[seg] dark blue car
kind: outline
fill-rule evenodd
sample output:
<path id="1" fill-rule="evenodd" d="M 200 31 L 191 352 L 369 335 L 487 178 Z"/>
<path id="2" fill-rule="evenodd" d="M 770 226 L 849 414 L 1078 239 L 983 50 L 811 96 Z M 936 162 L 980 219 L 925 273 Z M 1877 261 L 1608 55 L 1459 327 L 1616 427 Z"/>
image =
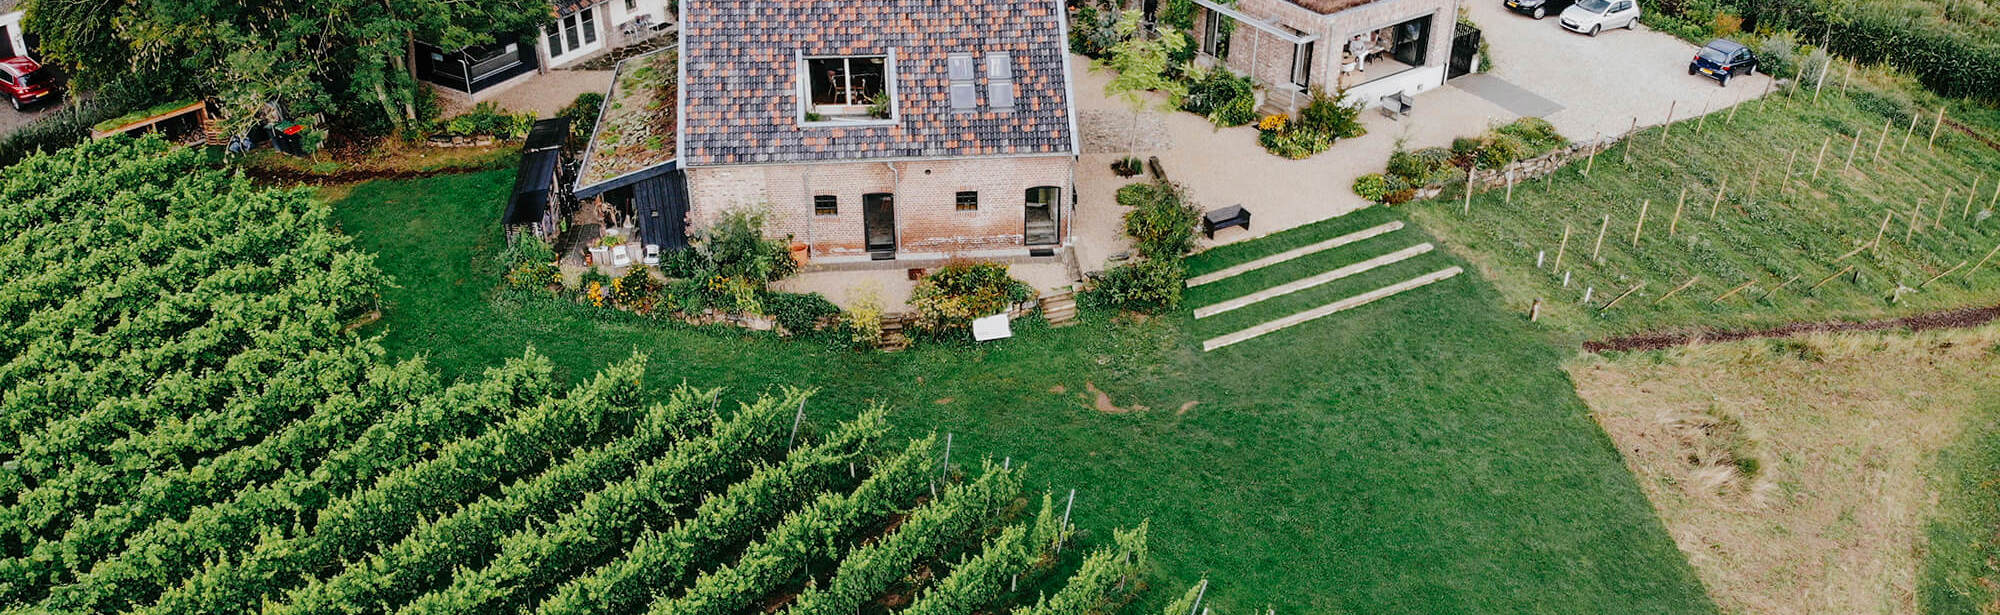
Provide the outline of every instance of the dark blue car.
<path id="1" fill-rule="evenodd" d="M 1714 79 L 1721 85 L 1726 86 L 1729 79 L 1734 75 L 1741 74 L 1751 75 L 1755 73 L 1756 59 L 1753 52 L 1747 47 L 1739 43 L 1724 39 L 1717 39 L 1710 42 L 1697 52 L 1689 65 L 1688 71 L 1690 75 L 1701 75 Z"/>

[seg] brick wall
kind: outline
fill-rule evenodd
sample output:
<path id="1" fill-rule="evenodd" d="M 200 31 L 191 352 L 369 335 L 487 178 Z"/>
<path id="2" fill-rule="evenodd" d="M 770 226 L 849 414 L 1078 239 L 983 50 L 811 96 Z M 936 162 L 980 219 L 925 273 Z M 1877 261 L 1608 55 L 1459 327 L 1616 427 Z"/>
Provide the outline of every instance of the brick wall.
<path id="1" fill-rule="evenodd" d="M 706 226 L 727 210 L 742 207 L 764 207 L 768 212 L 767 234 L 809 244 L 815 257 L 866 255 L 861 196 L 870 193 L 893 193 L 899 253 L 945 254 L 1002 249 L 1025 249 L 1023 238 L 1026 192 L 1031 187 L 1054 186 L 1061 189 L 1058 238 L 1067 236 L 1073 158 L 1060 156 L 919 161 L 706 167 L 687 170 L 691 229 Z M 813 196 L 834 194 L 838 199 L 837 214 L 815 214 Z M 958 211 L 956 192 L 975 191 L 980 195 L 977 210 Z"/>

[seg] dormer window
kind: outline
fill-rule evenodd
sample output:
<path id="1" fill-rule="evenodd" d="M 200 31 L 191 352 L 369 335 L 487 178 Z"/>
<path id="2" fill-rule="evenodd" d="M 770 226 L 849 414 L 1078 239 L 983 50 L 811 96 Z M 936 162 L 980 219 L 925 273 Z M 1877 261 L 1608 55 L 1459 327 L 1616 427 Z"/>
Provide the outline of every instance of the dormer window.
<path id="1" fill-rule="evenodd" d="M 866 121 L 892 119 L 894 106 L 889 93 L 890 66 L 888 56 L 855 56 L 807 58 L 803 62 L 806 104 L 805 119 L 812 122 L 857 120 Z"/>

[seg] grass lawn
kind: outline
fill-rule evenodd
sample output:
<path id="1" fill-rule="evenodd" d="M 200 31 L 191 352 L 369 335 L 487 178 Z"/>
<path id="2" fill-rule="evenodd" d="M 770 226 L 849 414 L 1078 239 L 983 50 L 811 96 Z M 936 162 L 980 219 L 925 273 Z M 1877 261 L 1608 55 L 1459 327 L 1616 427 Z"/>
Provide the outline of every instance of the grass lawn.
<path id="1" fill-rule="evenodd" d="M 782 384 L 820 387 L 811 419 L 822 425 L 876 400 L 893 405 L 900 429 L 912 434 L 935 429 L 956 434 L 955 460 L 1004 455 L 1029 464 L 1031 485 L 1078 490 L 1077 519 L 1097 534 L 1151 517 L 1158 568 L 1149 612 L 1206 574 L 1217 613 L 1247 613 L 1270 605 L 1282 613 L 1704 613 L 1714 608 L 1557 364 L 1566 354 L 1519 317 L 1494 309 L 1499 297 L 1470 275 L 1213 353 L 1201 353 L 1198 339 L 1234 324 L 1195 323 L 1186 313 L 1138 322 L 1116 322 L 1088 313 L 1080 326 L 1052 330 L 1024 321 L 1015 339 L 981 346 L 928 344 L 897 354 L 860 353 L 728 329 L 701 329 L 555 302 L 495 303 L 497 216 L 513 172 L 498 170 L 414 180 L 381 181 L 333 191 L 339 223 L 401 283 L 384 294 L 386 319 L 371 328 L 396 355 L 424 355 L 448 375 L 467 374 L 535 346 L 577 379 L 635 351 L 649 354 L 653 382 L 725 386 L 741 397 Z M 1190 267 L 1209 270 L 1377 223 L 1394 212 L 1376 210 L 1196 257 Z M 1095 410 L 1091 388 L 1106 392 L 1120 413 Z M 1192 294 L 1197 303 L 1230 290 L 1218 285 Z M 1413 227 L 1383 241 L 1421 241 Z M 1434 268 L 1451 261 L 1442 254 L 1418 258 Z"/>
<path id="2" fill-rule="evenodd" d="M 1725 613 L 1977 613 L 1971 605 L 1992 603 L 1994 573 L 1982 563 L 1995 552 L 1993 468 L 2000 467 L 1991 427 L 2000 410 L 1990 376 L 2000 365 L 2000 326 L 1910 333 L 1817 334 L 1782 340 L 1751 340 L 1604 357 L 1585 354 L 1568 365 L 1580 392 L 1621 451 L 1673 535 Z"/>
<path id="3" fill-rule="evenodd" d="M 1725 112 L 1673 125 L 1664 145 L 1657 127 L 1599 155 L 1586 179 L 1582 164 L 1570 164 L 1551 178 L 1516 185 L 1510 205 L 1503 189 L 1476 194 L 1468 216 L 1457 189 L 1440 199 L 1409 205 L 1410 215 L 1497 283 L 1509 311 L 1525 314 L 1534 298 L 1546 300 L 1545 322 L 1572 339 L 1695 326 L 1733 328 L 1770 326 L 1798 320 L 1864 319 L 1991 303 L 2000 295 L 2000 258 L 1975 271 L 1976 263 L 2000 242 L 2000 223 L 1988 211 L 2000 174 L 2000 152 L 1946 126 L 1932 151 L 1926 146 L 1938 101 L 1902 82 L 1864 70 L 1851 91 L 1830 85 L 1815 105 L 1810 89 L 1791 99 L 1781 95 L 1740 107 L 1732 123 Z M 1984 132 L 2000 116 L 1966 112 L 1952 115 Z M 1898 286 L 1915 287 L 1963 262 L 1965 268 L 1895 301 Z M 1885 215 L 1891 217 L 1879 248 L 1839 258 L 1875 239 Z M 1573 281 L 1566 289 L 1553 265 L 1559 251 Z M 1607 214 L 1601 263 L 1589 258 Z M 1859 278 L 1843 275 L 1808 293 L 1809 287 L 1852 265 Z M 1607 312 L 1599 309 L 1640 282 L 1645 285 Z M 1903 147 L 1913 112 L 1919 115 L 1915 135 Z M 1874 155 L 1886 124 L 1891 129 L 1879 160 Z M 1677 224 L 1672 218 L 1684 188 L 1688 196 Z M 1716 194 L 1726 181 L 1725 196 L 1711 221 Z M 1751 286 L 1720 302 L 1714 300 L 1748 281 Z M 1549 266 L 1536 269 L 1536 253 L 1545 251 Z M 1693 278 L 1694 284 L 1661 302 L 1661 298 Z M 1827 150 L 1816 180 L 1812 176 L 1823 146 Z M 1595 290 L 1590 304 L 1581 302 L 1587 287 Z M 1561 239 L 1566 225 L 1572 232 L 1565 250 Z M 1633 163 L 1621 163 L 1629 147 Z M 1782 181 L 1790 160 L 1790 183 Z"/>

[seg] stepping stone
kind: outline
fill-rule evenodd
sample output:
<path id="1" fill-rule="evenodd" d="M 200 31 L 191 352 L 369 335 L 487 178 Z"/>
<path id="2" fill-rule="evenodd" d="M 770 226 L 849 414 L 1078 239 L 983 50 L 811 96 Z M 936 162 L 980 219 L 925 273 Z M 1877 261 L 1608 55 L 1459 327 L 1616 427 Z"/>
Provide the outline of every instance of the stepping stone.
<path id="1" fill-rule="evenodd" d="M 1185 285 L 1190 288 L 1219 281 L 1330 249 L 1346 245 L 1402 229 L 1405 223 L 1399 221 L 1393 221 L 1381 225 L 1341 236 L 1227 268 L 1219 271 L 1190 278 Z"/>
<path id="2" fill-rule="evenodd" d="M 1224 313 L 1270 299 L 1312 288 L 1431 252 L 1434 248 L 1433 244 L 1427 242 L 1309 277 L 1196 309 L 1193 316 L 1198 319 Z"/>
<path id="3" fill-rule="evenodd" d="M 1453 277 L 1463 272 L 1459 266 L 1451 267 L 1295 314 L 1270 321 L 1239 331 L 1208 340 L 1203 343 L 1203 350 L 1207 352 L 1256 338 L 1266 334 L 1371 303 L 1378 300 Z"/>

